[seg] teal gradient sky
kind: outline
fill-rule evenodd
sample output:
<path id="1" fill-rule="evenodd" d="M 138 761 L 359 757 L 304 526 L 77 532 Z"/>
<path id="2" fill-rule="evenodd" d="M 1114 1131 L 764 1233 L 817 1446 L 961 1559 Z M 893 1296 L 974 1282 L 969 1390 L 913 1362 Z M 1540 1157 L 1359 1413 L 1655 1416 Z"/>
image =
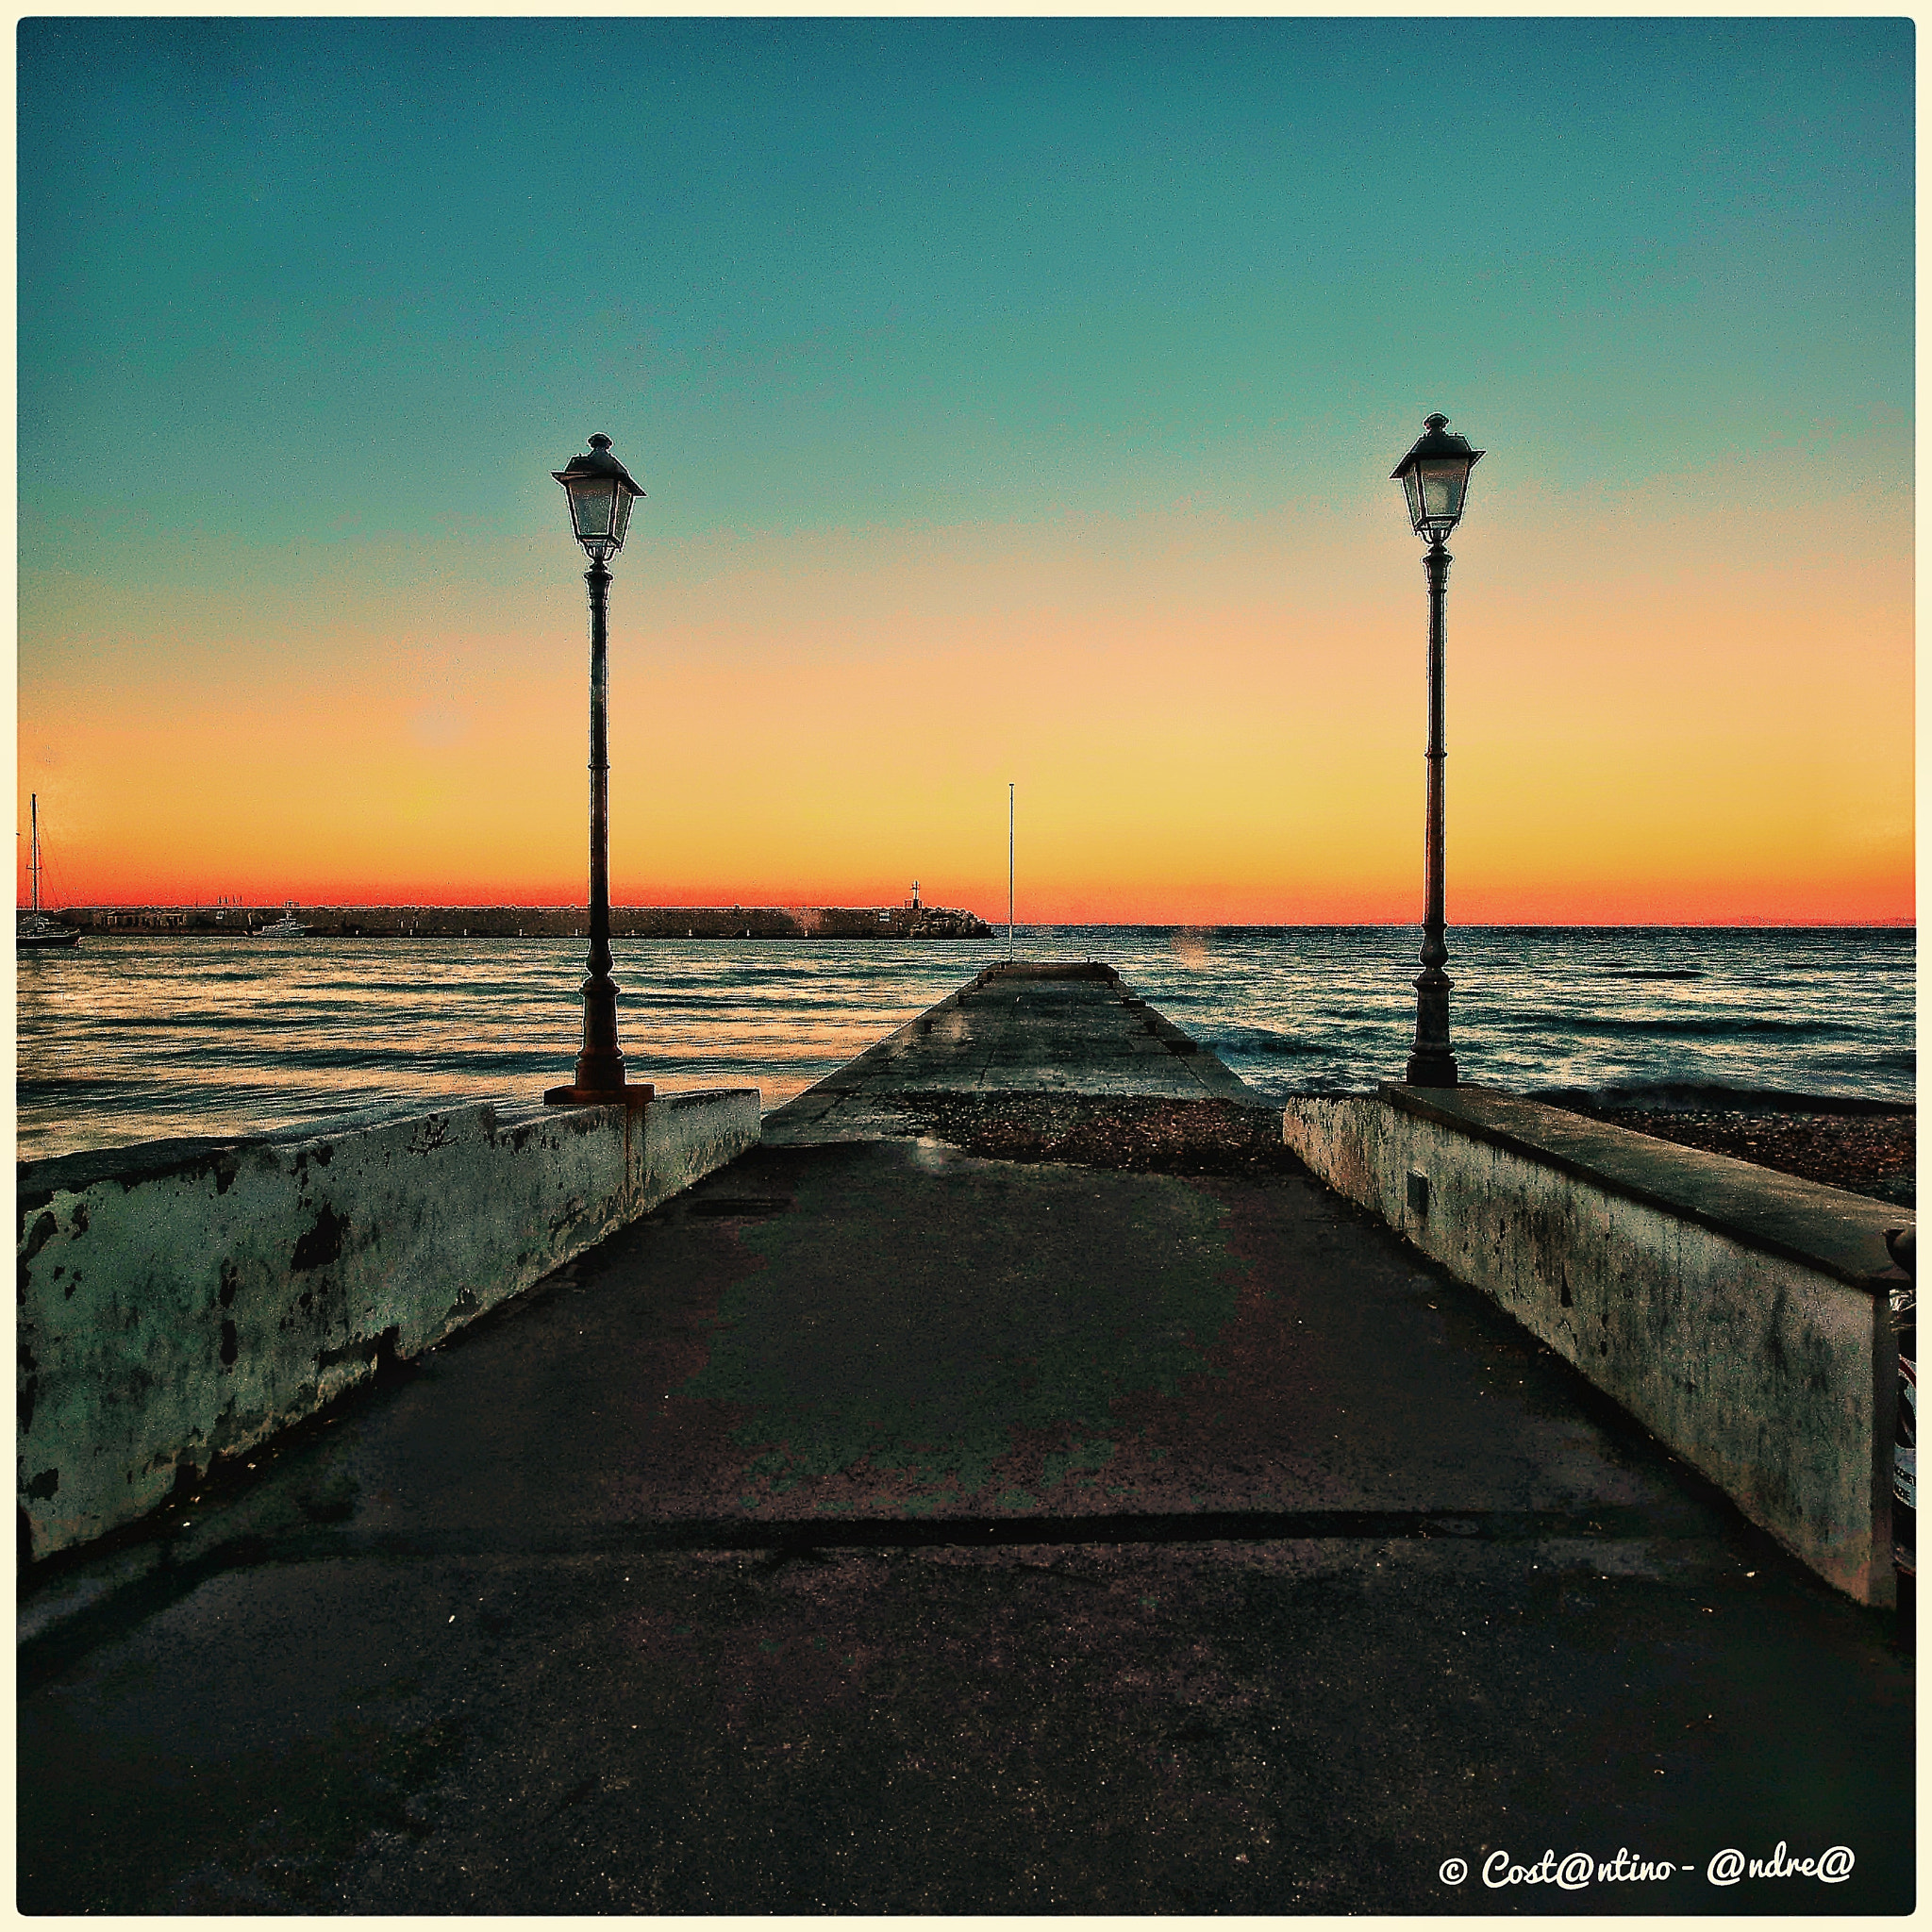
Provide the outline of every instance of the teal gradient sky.
<path id="1" fill-rule="evenodd" d="M 105 858 L 117 828 L 66 707 L 99 680 L 245 722 L 242 693 L 413 655 L 430 668 L 394 701 L 416 719 L 442 705 L 480 751 L 482 674 L 570 676 L 582 628 L 553 468 L 604 428 L 650 492 L 619 579 L 630 620 L 744 601 L 747 574 L 819 580 L 839 545 L 856 545 L 855 603 L 877 602 L 876 545 L 940 531 L 1015 559 L 1029 623 L 1074 594 L 1027 573 L 1071 541 L 1091 566 L 1188 530 L 1317 529 L 1344 552 L 1306 603 L 1362 600 L 1364 634 L 1420 622 L 1420 575 L 1387 473 L 1433 407 L 1491 451 L 1458 553 L 1457 597 L 1477 571 L 1479 508 L 1522 595 L 1535 558 L 1548 580 L 1538 612 L 1495 620 L 1559 629 L 1565 601 L 1681 575 L 1689 532 L 1723 525 L 1715 569 L 1749 575 L 1769 543 L 1885 575 L 1858 645 L 1909 708 L 1909 638 L 1898 632 L 1897 573 L 1909 571 L 1913 342 L 1913 25 L 1905 20 L 522 21 L 36 19 L 19 26 L 21 787 L 62 795 L 75 874 L 142 895 Z M 772 872 L 695 847 L 649 876 L 859 891 L 872 876 L 858 849 Z M 825 632 L 787 634 L 781 588 L 718 651 L 837 658 Z M 489 864 L 427 846 L 417 872 L 368 873 L 368 891 L 488 879 Z M 701 670 L 690 630 L 645 640 L 625 701 L 641 707 L 658 661 Z M 901 675 L 941 648 L 919 587 L 903 591 Z M 529 804 L 559 814 L 559 888 L 575 878 L 568 789 Z M 300 847 L 310 897 L 360 860 Z M 1420 748 L 1412 649 L 1388 698 Z M 993 787 L 1020 753 L 999 742 L 958 782 Z M 150 805 L 184 834 L 196 799 Z M 1773 668 L 1804 659 L 1798 634 L 1778 643 Z"/>

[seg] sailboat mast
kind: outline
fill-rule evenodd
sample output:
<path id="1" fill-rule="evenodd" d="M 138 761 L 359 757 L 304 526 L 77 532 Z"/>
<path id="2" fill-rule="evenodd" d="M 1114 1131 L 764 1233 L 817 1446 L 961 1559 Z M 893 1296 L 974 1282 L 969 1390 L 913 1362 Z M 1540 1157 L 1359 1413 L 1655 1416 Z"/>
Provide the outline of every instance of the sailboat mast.
<path id="1" fill-rule="evenodd" d="M 37 794 L 30 794 L 30 822 L 31 825 L 30 862 L 31 908 L 37 916 L 40 909 L 40 851 L 38 838 Z"/>

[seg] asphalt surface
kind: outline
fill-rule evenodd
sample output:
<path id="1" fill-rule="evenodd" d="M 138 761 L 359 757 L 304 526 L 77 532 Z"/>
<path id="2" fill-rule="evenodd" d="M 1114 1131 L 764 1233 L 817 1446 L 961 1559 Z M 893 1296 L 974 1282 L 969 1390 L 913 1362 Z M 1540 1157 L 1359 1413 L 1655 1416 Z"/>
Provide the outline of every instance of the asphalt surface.
<path id="1" fill-rule="evenodd" d="M 979 1158 L 930 1136 L 762 1147 L 457 1338 L 166 1512 L 147 1541 L 40 1583 L 26 1602 L 20 1656 L 18 1903 L 25 1912 L 1905 1912 L 1914 1905 L 1912 1662 L 1892 1624 L 1816 1582 L 1500 1312 L 1279 1158 L 1221 1175 Z M 1541 1863 L 1586 1854 L 1589 1881 L 1484 1884 Z M 1769 1873 L 1840 1847 L 1847 1876 Z M 1732 1850 L 1768 1869 L 1714 1884 L 1710 1861 Z"/>

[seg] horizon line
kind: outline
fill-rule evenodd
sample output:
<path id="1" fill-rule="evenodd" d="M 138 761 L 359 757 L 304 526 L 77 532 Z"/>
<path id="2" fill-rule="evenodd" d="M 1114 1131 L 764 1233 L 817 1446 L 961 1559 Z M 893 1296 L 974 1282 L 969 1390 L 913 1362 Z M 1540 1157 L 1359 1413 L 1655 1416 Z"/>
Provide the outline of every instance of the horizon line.
<path id="1" fill-rule="evenodd" d="M 239 896 L 214 899 L 107 899 L 72 902 L 44 911 L 211 909 L 223 907 L 260 910 L 480 910 L 589 912 L 587 902 L 520 900 L 250 900 Z M 1448 922 L 1449 931 L 1527 929 L 1589 930 L 1916 930 L 1915 915 L 1837 919 L 1764 916 L 1740 919 L 1620 920 L 1478 919 Z M 1085 918 L 1015 921 L 1016 929 L 1074 928 L 1133 928 L 1190 931 L 1299 929 L 1386 930 L 1422 927 L 1422 919 L 1139 920 Z M 777 911 L 878 909 L 879 902 L 790 901 L 671 902 L 612 899 L 610 910 Z M 934 904 L 920 908 L 930 911 L 967 910 Z"/>

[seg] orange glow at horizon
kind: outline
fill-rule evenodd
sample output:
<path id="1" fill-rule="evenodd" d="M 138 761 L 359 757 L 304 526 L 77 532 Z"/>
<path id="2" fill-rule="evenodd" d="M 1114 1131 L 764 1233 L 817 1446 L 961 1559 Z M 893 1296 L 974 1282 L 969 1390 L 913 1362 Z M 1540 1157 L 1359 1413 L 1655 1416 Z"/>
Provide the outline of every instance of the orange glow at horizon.
<path id="1" fill-rule="evenodd" d="M 1114 527 L 853 533 L 624 558 L 611 603 L 612 900 L 621 904 L 880 904 L 922 896 L 1005 920 L 1007 782 L 1018 783 L 1018 907 L 1021 923 L 1414 923 L 1421 905 L 1424 608 L 1417 545 L 1351 513 L 1231 522 L 1181 511 Z M 1914 916 L 1910 544 L 1886 541 L 1858 504 L 1753 519 L 1753 535 L 1635 508 L 1592 547 L 1645 568 L 1580 589 L 1574 533 L 1475 517 L 1457 537 L 1449 604 L 1449 912 L 1452 923 L 1895 923 Z M 585 893 L 585 657 L 577 579 L 545 580 L 446 610 L 441 630 L 388 637 L 362 611 L 323 640 L 209 635 L 146 670 L 131 642 L 104 679 L 86 638 L 41 641 L 19 709 L 19 815 L 38 791 L 54 903 L 582 903 Z M 134 599 L 102 627 L 140 641 Z"/>

